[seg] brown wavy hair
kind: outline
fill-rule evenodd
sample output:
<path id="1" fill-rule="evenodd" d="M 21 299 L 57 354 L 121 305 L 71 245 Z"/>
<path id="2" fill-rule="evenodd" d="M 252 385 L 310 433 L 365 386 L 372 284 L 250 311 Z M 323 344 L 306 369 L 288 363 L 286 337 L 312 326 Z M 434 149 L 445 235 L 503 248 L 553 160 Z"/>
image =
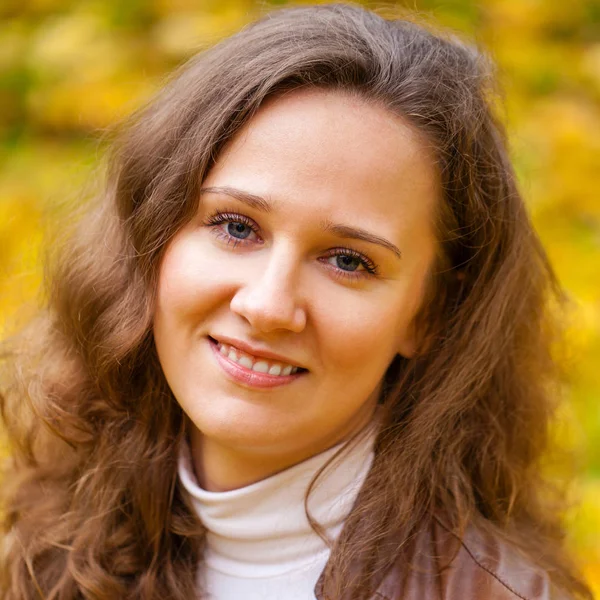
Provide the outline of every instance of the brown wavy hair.
<path id="1" fill-rule="evenodd" d="M 200 184 L 224 145 L 270 96 L 309 86 L 344 91 L 384 106 L 408 122 L 434 151 L 444 189 L 437 216 L 439 254 L 429 294 L 418 317 L 425 343 L 414 359 L 396 358 L 387 372 L 381 402 L 384 418 L 368 480 L 333 551 L 325 576 L 328 597 L 368 598 L 375 580 L 416 531 L 441 515 L 459 535 L 470 522 L 503 538 L 548 572 L 555 585 L 580 598 L 592 597 L 564 551 L 560 505 L 552 502 L 540 466 L 562 374 L 550 351 L 557 329 L 555 308 L 564 296 L 527 214 L 506 149 L 505 132 L 490 106 L 494 101 L 493 68 L 483 54 L 457 38 L 402 19 L 388 19 L 350 4 L 277 10 L 196 57 L 178 71 L 156 98 L 121 127 L 112 147 L 104 192 L 89 206 L 49 273 L 46 308 L 26 331 L 11 342 L 0 409 L 12 454 L 4 476 L 0 599 L 188 599 L 197 595 L 195 575 L 204 551 L 204 530 L 176 476 L 177 457 L 186 429 L 186 418 L 164 379 L 157 357 L 152 329 L 157 270 L 168 242 L 197 210 Z M 345 576 L 356 557 L 367 557 L 358 581 Z M 396 536 L 394 557 L 381 550 L 391 532 Z M 380 526 L 365 534 L 361 525 L 366 514 Z"/>

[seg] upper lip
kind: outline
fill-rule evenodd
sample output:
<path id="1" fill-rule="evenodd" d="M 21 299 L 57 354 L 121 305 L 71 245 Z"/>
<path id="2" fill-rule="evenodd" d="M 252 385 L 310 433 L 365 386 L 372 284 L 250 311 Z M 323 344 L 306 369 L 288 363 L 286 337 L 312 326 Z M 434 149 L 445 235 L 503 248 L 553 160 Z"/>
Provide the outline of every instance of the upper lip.
<path id="1" fill-rule="evenodd" d="M 269 350 L 259 348 L 241 340 L 221 335 L 210 335 L 211 338 L 218 342 L 232 346 L 258 358 L 262 358 L 269 359 L 294 366 L 305 369 L 300 364 L 293 359 L 280 354 L 275 353 Z"/>

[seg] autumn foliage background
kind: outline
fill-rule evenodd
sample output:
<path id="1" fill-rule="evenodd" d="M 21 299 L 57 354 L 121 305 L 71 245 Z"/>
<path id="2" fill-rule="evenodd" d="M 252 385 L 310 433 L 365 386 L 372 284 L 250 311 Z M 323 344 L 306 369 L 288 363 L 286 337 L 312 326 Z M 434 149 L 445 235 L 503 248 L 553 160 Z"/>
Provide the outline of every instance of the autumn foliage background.
<path id="1" fill-rule="evenodd" d="M 287 3 L 250 0 L 0 0 L 0 339 L 31 315 L 40 299 L 42 232 L 58 218 L 67 218 L 96 183 L 107 131 L 158 89 L 168 73 L 196 51 L 233 32 L 270 7 Z M 571 541 L 597 594 L 600 590 L 600 0 L 415 0 L 386 5 L 417 10 L 422 18 L 448 26 L 483 45 L 496 60 L 505 103 L 502 108 L 521 185 L 541 238 L 574 305 L 568 325 L 569 363 L 572 381 L 555 435 L 572 454 L 581 473 L 573 486 L 575 507 L 570 516 Z M 364 1 L 364 5 L 374 7 L 382 4 Z"/>

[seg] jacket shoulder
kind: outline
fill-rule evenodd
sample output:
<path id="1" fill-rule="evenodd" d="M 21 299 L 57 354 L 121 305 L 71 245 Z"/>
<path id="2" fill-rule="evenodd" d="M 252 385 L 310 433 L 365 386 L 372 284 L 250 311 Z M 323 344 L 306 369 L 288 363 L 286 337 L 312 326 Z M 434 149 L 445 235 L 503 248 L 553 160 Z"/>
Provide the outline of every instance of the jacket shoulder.
<path id="1" fill-rule="evenodd" d="M 413 541 L 411 566 L 407 568 L 406 564 L 396 566 L 383 581 L 375 597 L 379 600 L 419 600 L 423 598 L 443 600 L 569 600 L 567 596 L 560 593 L 551 583 L 546 573 L 500 539 L 473 526 L 467 528 L 461 539 L 440 521 L 436 521 L 430 528 L 421 532 Z"/>
<path id="2" fill-rule="evenodd" d="M 491 600 L 567 600 L 566 596 L 561 595 L 552 585 L 547 574 L 506 543 L 495 536 L 473 526 L 468 527 L 461 540 L 439 521 L 434 526 L 433 532 L 436 555 L 446 563 L 438 561 L 441 583 L 445 593 L 444 598 L 485 598 Z"/>

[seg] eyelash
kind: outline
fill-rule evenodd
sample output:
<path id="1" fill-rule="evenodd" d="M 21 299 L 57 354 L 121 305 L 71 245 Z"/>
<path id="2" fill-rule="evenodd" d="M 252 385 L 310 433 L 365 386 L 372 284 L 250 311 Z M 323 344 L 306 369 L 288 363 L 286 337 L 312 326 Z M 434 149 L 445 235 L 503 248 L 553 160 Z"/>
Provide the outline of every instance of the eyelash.
<path id="1" fill-rule="evenodd" d="M 244 244 L 246 241 L 242 239 L 238 239 L 217 228 L 220 225 L 231 222 L 242 223 L 251 229 L 254 233 L 258 235 L 259 229 L 255 222 L 244 215 L 238 213 L 215 211 L 212 215 L 207 218 L 204 223 L 207 226 L 215 229 L 215 234 L 221 239 L 234 248 L 240 244 Z M 360 271 L 347 271 L 334 267 L 334 272 L 337 277 L 351 279 L 356 279 L 378 275 L 378 266 L 370 259 L 366 256 L 356 251 L 349 248 L 333 248 L 325 257 L 330 258 L 333 256 L 350 256 L 359 260 L 364 270 Z"/>

